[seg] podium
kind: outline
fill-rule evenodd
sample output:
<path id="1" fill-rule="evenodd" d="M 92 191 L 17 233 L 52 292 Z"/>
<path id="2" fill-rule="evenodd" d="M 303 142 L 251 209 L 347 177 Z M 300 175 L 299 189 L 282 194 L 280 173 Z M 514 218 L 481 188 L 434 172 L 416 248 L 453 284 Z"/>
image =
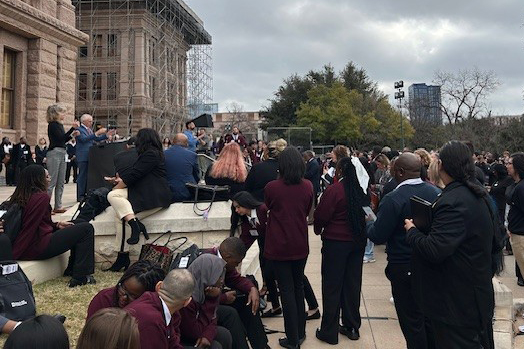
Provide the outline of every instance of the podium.
<path id="1" fill-rule="evenodd" d="M 121 142 L 103 143 L 92 146 L 89 151 L 88 159 L 87 192 L 89 193 L 90 190 L 102 187 L 112 188 L 111 184 L 104 180 L 104 176 L 115 176 L 114 156 L 118 153 L 125 150 L 126 141 Z"/>

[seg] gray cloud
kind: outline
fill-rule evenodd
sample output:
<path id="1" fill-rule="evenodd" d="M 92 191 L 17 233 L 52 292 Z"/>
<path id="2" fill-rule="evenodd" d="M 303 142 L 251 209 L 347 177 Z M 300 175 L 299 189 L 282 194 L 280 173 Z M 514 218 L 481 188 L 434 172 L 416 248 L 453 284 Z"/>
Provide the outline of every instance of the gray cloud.
<path id="1" fill-rule="evenodd" d="M 437 2 L 416 0 L 396 1 L 385 0 L 359 1 L 325 0 L 321 1 L 297 0 L 273 0 L 259 1 L 237 0 L 186 0 L 189 6 L 198 14 L 213 37 L 214 100 L 219 103 L 220 110 L 225 110 L 228 102 L 235 101 L 243 105 L 245 110 L 257 110 L 266 105 L 284 79 L 295 73 L 303 74 L 312 69 L 320 69 L 324 64 L 331 63 L 339 71 L 350 59 L 365 68 L 372 79 L 378 82 L 385 92 L 392 95 L 392 82 L 402 79 L 408 84 L 419 82 L 431 83 L 435 69 L 454 71 L 475 66 L 485 70 L 493 70 L 503 84 L 489 100 L 494 113 L 521 114 L 524 110 L 524 102 L 522 98 L 524 69 L 523 4 L 517 0 L 500 0 L 496 2 L 485 0 L 470 1 L 442 0 Z"/>

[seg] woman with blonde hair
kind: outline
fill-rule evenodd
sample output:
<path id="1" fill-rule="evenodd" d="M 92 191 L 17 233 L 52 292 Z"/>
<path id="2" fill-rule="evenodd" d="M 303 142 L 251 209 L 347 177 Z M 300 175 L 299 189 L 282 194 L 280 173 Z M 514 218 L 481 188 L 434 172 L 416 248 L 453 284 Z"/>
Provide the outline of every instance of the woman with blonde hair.
<path id="1" fill-rule="evenodd" d="M 211 166 L 208 169 L 205 176 L 205 182 L 209 185 L 230 186 L 230 192 L 224 196 L 217 195 L 217 200 L 227 200 L 238 192 L 243 190 L 247 175 L 247 171 L 242 152 L 239 145 L 235 142 L 230 142 L 224 146 L 216 162 Z"/>
<path id="2" fill-rule="evenodd" d="M 439 163 L 438 155 L 436 155 L 436 158 L 431 161 L 429 165 L 428 172 L 427 170 L 429 182 L 441 189 L 445 188 L 444 187 L 444 183 L 443 183 L 439 173 L 439 166 L 438 161 Z"/>
<path id="3" fill-rule="evenodd" d="M 420 148 L 414 151 L 414 153 L 419 156 L 421 163 L 421 179 L 425 181 L 429 180 L 428 170 L 432 160 L 431 155 L 425 149 L 421 148 Z"/>
<path id="4" fill-rule="evenodd" d="M 92 317 L 88 319 L 80 335 L 76 349 L 140 349 L 140 336 L 137 322 L 133 316 L 124 310 L 117 308 L 106 308 L 98 311 Z"/>
<path id="5" fill-rule="evenodd" d="M 66 164 L 66 143 L 73 137 L 79 135 L 79 131 L 75 131 L 75 128 L 80 127 L 79 123 L 75 121 L 69 130 L 65 132 L 63 124 L 67 110 L 65 106 L 58 104 L 48 106 L 47 111 L 48 131 L 49 145 L 46 157 L 47 168 L 51 177 L 51 181 L 48 188 L 48 193 L 51 197 L 54 189 L 55 193 L 53 213 L 62 213 L 66 211 L 62 206 L 62 197 L 65 180 Z"/>

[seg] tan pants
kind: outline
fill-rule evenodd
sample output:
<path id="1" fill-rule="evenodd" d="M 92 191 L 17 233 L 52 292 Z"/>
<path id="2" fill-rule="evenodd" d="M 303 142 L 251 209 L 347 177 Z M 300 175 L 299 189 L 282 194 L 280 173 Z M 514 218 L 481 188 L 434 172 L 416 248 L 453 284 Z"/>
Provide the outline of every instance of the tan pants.
<path id="1" fill-rule="evenodd" d="M 511 243 L 514 256 L 517 263 L 522 272 L 524 272 L 524 236 L 520 235 L 512 234 L 511 237 Z"/>
<path id="2" fill-rule="evenodd" d="M 107 199 L 115 211 L 116 214 L 115 227 L 116 234 L 115 241 L 116 250 L 122 252 L 129 252 L 129 245 L 125 242 L 126 238 L 123 234 L 123 224 L 122 219 L 129 214 L 134 214 L 131 204 L 128 200 L 128 188 L 124 189 L 113 189 L 108 195 Z M 137 219 L 141 220 L 157 212 L 163 208 L 160 207 L 140 212 L 135 215 Z M 130 230 L 130 226 L 127 226 L 126 230 L 129 234 Z"/>

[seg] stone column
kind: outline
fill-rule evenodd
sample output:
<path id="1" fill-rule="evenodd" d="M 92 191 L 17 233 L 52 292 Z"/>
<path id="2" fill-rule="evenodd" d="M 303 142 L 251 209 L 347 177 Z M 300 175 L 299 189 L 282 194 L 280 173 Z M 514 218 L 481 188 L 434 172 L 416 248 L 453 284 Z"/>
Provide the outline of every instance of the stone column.
<path id="1" fill-rule="evenodd" d="M 63 47 L 58 47 L 57 52 L 57 80 L 56 84 L 57 88 L 56 96 L 56 100 L 67 107 L 68 111 L 66 118 L 64 122 L 66 129 L 72 121 L 73 123 L 75 110 L 76 84 L 76 64 L 77 52 L 75 49 Z"/>
<path id="2" fill-rule="evenodd" d="M 144 99 L 142 103 L 145 103 L 146 93 L 145 87 L 146 83 L 146 72 L 145 49 L 145 34 L 143 30 L 137 30 L 135 33 L 134 73 L 134 97 L 140 97 Z"/>
<path id="3" fill-rule="evenodd" d="M 121 99 L 121 102 L 127 103 L 129 96 L 129 73 L 130 53 L 129 51 L 131 47 L 130 42 L 129 30 L 121 31 L 121 34 L 119 38 L 120 42 L 120 79 L 120 91 L 119 95 Z"/>
<path id="4" fill-rule="evenodd" d="M 45 39 L 40 38 L 29 40 L 27 59 L 27 83 L 26 106 L 26 133 L 29 144 L 36 144 L 38 137 L 47 135 L 47 130 L 46 111 L 48 106 L 56 102 L 57 92 L 57 45 Z"/>

